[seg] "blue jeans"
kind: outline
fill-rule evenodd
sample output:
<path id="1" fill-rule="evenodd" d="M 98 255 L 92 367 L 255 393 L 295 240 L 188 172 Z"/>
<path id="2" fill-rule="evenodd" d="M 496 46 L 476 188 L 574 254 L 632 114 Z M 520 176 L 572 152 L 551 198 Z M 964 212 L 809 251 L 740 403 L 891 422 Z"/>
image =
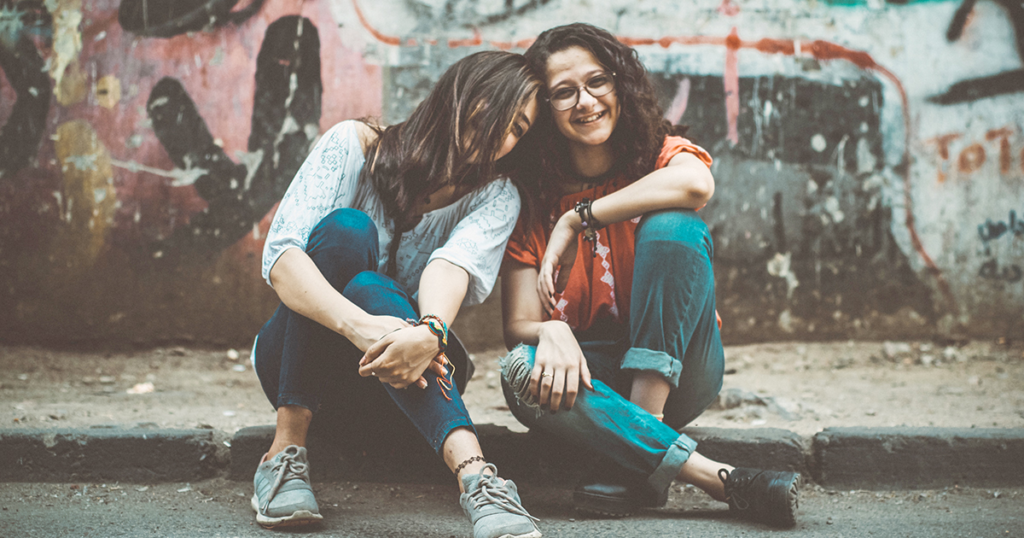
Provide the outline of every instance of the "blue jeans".
<path id="1" fill-rule="evenodd" d="M 594 392 L 582 387 L 572 410 L 552 413 L 533 404 L 526 391 L 537 348 L 521 345 L 502 360 L 502 378 L 505 397 L 513 414 L 525 425 L 589 448 L 627 469 L 647 477 L 648 484 L 658 492 L 665 491 L 696 447 L 696 441 L 677 431 L 700 414 L 714 400 L 722 386 L 724 352 L 716 320 L 711 237 L 706 225 L 692 210 L 670 210 L 645 215 L 637 229 L 629 328 L 605 322 L 576 335 L 593 377 Z M 653 372 L 665 378 L 672 388 L 665 406 L 663 423 L 625 398 L 634 372 Z"/>
<path id="2" fill-rule="evenodd" d="M 430 370 L 423 372 L 428 388 L 395 389 L 373 377 L 360 377 L 357 364 L 364 354 L 345 337 L 308 318 L 294 312 L 282 303 L 259 333 L 254 354 L 255 369 L 264 391 L 275 408 L 288 405 L 301 406 L 314 412 L 314 425 L 341 430 L 350 435 L 373 435 L 374 431 L 415 426 L 436 452 L 440 451 L 444 441 L 454 428 L 474 427 L 461 397 L 465 377 L 457 379 L 457 386 L 447 392 L 452 401 L 445 399 L 437 383 L 438 376 Z M 344 208 L 330 213 L 311 231 L 306 251 L 327 281 L 345 297 L 370 314 L 395 316 L 403 319 L 418 318 L 416 306 L 408 295 L 393 279 L 376 272 L 379 260 L 378 232 L 372 220 L 360 211 Z M 468 372 L 467 356 L 454 335 L 450 335 L 449 358 L 456 366 L 456 375 Z M 337 424 L 316 424 L 319 416 L 329 416 Z"/>

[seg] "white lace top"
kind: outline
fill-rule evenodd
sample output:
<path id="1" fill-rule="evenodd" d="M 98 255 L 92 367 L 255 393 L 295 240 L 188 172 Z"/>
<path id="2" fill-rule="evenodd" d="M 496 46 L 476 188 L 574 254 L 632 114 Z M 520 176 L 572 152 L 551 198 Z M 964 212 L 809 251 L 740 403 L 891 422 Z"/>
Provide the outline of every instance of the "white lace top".
<path id="1" fill-rule="evenodd" d="M 463 305 L 479 304 L 488 296 L 494 285 L 507 241 L 516 223 L 521 203 L 517 189 L 508 179 L 499 179 L 465 196 L 448 206 L 426 213 L 415 228 L 404 234 L 397 253 L 397 281 L 413 297 L 418 290 L 420 277 L 426 265 L 434 259 L 443 259 L 466 270 L 471 278 Z M 365 161 L 354 121 L 346 121 L 333 126 L 320 140 L 306 159 L 287 190 L 278 208 L 265 243 L 262 261 L 262 276 L 269 282 L 270 270 L 285 250 L 292 248 L 306 249 L 309 235 L 315 225 L 333 210 L 347 206 L 364 211 L 378 228 L 380 257 L 378 271 L 384 271 L 393 234 L 378 198 L 371 194 L 363 207 L 353 207 L 358 178 Z"/>

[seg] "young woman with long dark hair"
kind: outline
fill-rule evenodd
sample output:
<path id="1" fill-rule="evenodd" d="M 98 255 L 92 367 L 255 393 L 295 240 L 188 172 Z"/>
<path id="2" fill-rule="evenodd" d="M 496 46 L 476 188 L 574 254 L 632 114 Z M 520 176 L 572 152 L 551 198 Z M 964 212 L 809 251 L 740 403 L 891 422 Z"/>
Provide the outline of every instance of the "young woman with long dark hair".
<path id="1" fill-rule="evenodd" d="M 280 296 L 281 305 L 259 333 L 254 349 L 254 365 L 264 391 L 277 410 L 276 437 L 256 472 L 252 502 L 259 524 L 269 527 L 310 523 L 322 519 L 310 486 L 305 444 L 311 424 L 347 442 L 416 429 L 455 474 L 462 492 L 461 504 L 473 523 L 476 538 L 540 537 L 534 519 L 521 505 L 513 483 L 498 478 L 494 466 L 486 462 L 461 395 L 471 363 L 448 328 L 462 305 L 481 303 L 493 287 L 508 236 L 514 227 L 521 203 L 516 186 L 499 175 L 517 161 L 506 158 L 536 119 L 538 82 L 520 55 L 503 52 L 480 52 L 464 58 L 450 67 L 406 122 L 382 129 L 360 121 L 344 121 L 326 132 L 294 178 L 277 211 L 263 250 L 263 275 Z"/>
<path id="2" fill-rule="evenodd" d="M 519 421 L 586 446 L 614 462 L 613 468 L 594 473 L 574 491 L 573 503 L 583 511 L 622 516 L 642 507 L 664 505 L 668 486 L 677 478 L 695 485 L 751 518 L 780 526 L 793 526 L 798 480 L 797 474 L 737 468 L 710 460 L 695 451 L 696 442 L 677 431 L 698 416 L 713 400 L 722 386 L 724 356 L 715 307 L 711 236 L 696 212 L 714 193 L 710 154 L 674 133 L 674 126 L 664 120 L 647 75 L 635 51 L 605 31 L 587 24 L 572 24 L 544 31 L 525 54 L 532 67 L 544 76 L 545 100 L 534 133 L 540 166 L 532 189 L 541 199 L 539 218 L 520 221 L 509 243 L 502 280 L 505 341 L 512 351 L 502 362 L 505 396 Z"/>

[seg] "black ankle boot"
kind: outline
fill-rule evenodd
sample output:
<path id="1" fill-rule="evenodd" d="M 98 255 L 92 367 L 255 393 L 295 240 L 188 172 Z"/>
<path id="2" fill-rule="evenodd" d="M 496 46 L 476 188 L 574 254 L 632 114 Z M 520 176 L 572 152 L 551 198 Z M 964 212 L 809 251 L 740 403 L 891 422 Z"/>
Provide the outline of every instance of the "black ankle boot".
<path id="1" fill-rule="evenodd" d="M 798 497 L 799 475 L 791 472 L 766 471 L 746 468 L 735 468 L 732 472 L 722 469 L 717 473 L 724 484 L 726 497 L 731 510 L 748 519 L 781 528 L 789 528 L 795 526 L 795 512 L 798 506 Z"/>
<path id="2" fill-rule="evenodd" d="M 585 475 L 573 492 L 573 505 L 576 510 L 591 515 L 616 518 L 630 515 L 642 508 L 655 508 L 664 506 L 667 501 L 667 490 L 659 494 L 639 475 L 635 475 L 616 466 L 599 471 L 593 470 Z"/>

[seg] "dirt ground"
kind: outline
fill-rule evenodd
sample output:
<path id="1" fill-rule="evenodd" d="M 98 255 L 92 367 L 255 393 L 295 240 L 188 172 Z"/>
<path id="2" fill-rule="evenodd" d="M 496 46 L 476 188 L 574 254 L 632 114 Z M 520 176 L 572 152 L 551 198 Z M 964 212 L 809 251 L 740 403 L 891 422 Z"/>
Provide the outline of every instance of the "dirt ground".
<path id="1" fill-rule="evenodd" d="M 829 426 L 916 426 L 1024 428 L 1024 343 L 976 341 L 947 347 L 930 342 L 852 342 L 776 343 L 727 347 L 725 383 L 718 402 L 690 425 L 733 428 L 780 427 L 807 436 Z M 249 350 L 166 348 L 127 352 L 73 352 L 30 347 L 0 346 L 0 428 L 76 428 L 144 425 L 169 428 L 210 427 L 232 433 L 245 426 L 272 424 L 276 418 L 249 364 Z M 472 352 L 477 370 L 464 396 L 476 423 L 493 423 L 524 431 L 504 406 L 498 381 L 497 361 L 504 349 L 491 349 Z"/>

